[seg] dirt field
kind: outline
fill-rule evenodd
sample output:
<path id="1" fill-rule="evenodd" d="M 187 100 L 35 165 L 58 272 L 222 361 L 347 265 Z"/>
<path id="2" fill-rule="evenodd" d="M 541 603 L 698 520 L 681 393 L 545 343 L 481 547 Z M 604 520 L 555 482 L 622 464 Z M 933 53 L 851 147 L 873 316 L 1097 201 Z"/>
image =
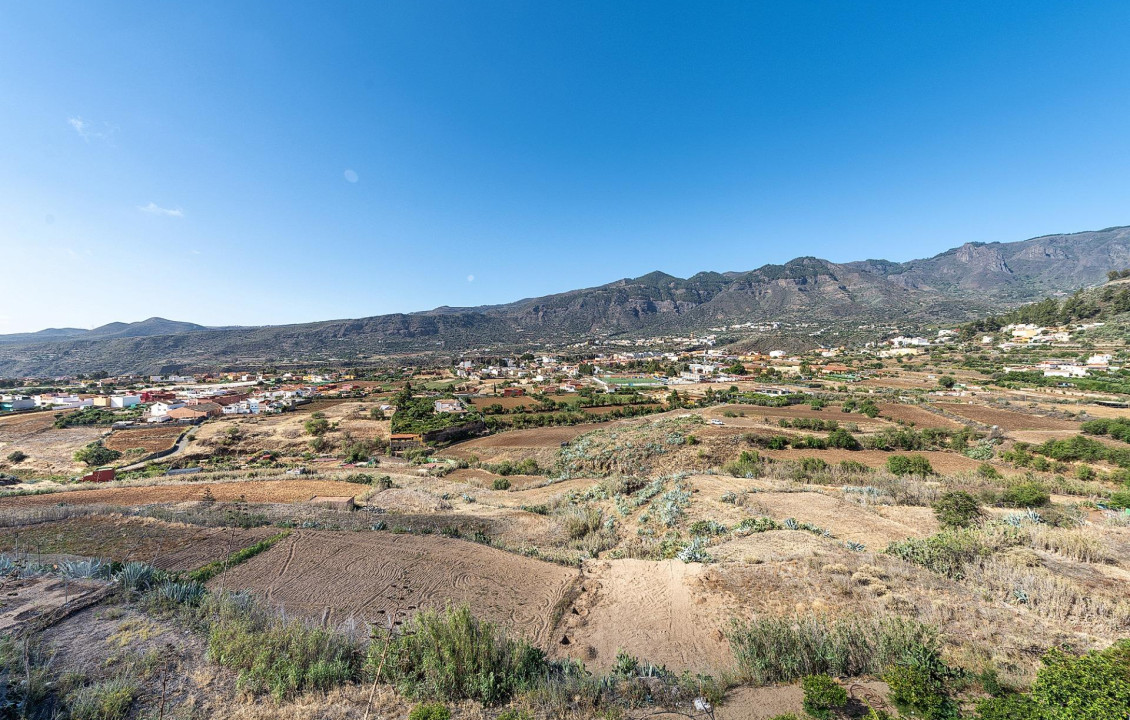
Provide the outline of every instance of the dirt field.
<path id="1" fill-rule="evenodd" d="M 212 583 L 224 582 L 229 588 L 246 588 L 263 594 L 269 603 L 336 625 L 353 618 L 382 624 L 389 613 L 400 619 L 423 607 L 441 608 L 448 604 L 469 603 L 480 616 L 499 621 L 545 645 L 554 621 L 555 610 L 578 574 L 573 570 L 473 543 L 434 536 L 420 536 L 380 532 L 342 533 L 323 531 L 299 531 L 267 551 L 213 579 Z"/>
<path id="2" fill-rule="evenodd" d="M 138 448 L 144 449 L 147 454 L 167 450 L 173 447 L 177 439 L 186 428 L 178 426 L 159 427 L 123 430 L 114 431 L 104 442 L 105 447 L 122 452 Z"/>
<path id="3" fill-rule="evenodd" d="M 100 438 L 109 429 L 104 427 L 73 427 L 62 429 L 53 428 L 54 412 L 37 412 L 0 418 L 0 458 L 4 458 L 13 451 L 19 450 L 27 454 L 28 458 L 14 467 L 46 474 L 75 474 L 84 467 L 73 460 L 73 454 L 87 444 Z"/>
<path id="4" fill-rule="evenodd" d="M 511 410 L 519 406 L 531 407 L 537 403 L 537 400 L 532 398 L 523 396 L 517 397 L 502 397 L 487 396 L 470 398 L 470 402 L 475 408 L 480 409 L 496 404 L 500 405 L 504 410 Z"/>
<path id="5" fill-rule="evenodd" d="M 255 503 L 288 503 L 304 501 L 315 495 L 332 496 L 357 496 L 369 490 L 369 486 L 330 480 L 255 480 L 248 481 L 201 483 L 183 483 L 130 487 L 79 489 L 55 493 L 0 498 L 0 512 L 5 507 L 27 507 L 62 503 L 71 504 L 104 504 L 124 506 L 134 506 L 159 503 L 173 503 L 203 500 L 207 489 L 216 501 L 232 501 L 241 499 Z"/>
<path id="6" fill-rule="evenodd" d="M 555 448 L 589 431 L 606 426 L 602 424 L 585 424 L 581 425 L 527 429 L 511 431 L 472 440 L 451 447 L 448 452 L 459 455 L 473 454 L 477 449 L 516 448 Z"/>
<path id="7" fill-rule="evenodd" d="M 778 520 L 784 520 L 791 517 L 827 530 L 838 540 L 848 540 L 862 543 L 868 547 L 877 550 L 884 548 L 889 542 L 915 536 L 923 536 L 936 529 L 935 523 L 924 523 L 906 524 L 882 516 L 856 504 L 819 493 L 811 492 L 789 493 L 761 492 L 754 495 L 753 504 L 758 510 Z"/>
<path id="8" fill-rule="evenodd" d="M 917 428 L 959 429 L 964 426 L 955 420 L 938 415 L 927 410 L 916 406 L 897 403 L 879 403 L 881 417 L 912 424 Z"/>
<path id="9" fill-rule="evenodd" d="M 0 581 L 0 633 L 6 633 L 12 628 L 38 616 L 61 607 L 67 602 L 72 602 L 105 586 L 103 582 L 84 580 L 73 580 L 66 581 L 58 577 L 42 576 L 44 577 L 19 578 L 7 577 Z"/>
<path id="10" fill-rule="evenodd" d="M 841 423 L 852 422 L 869 422 L 869 417 L 856 413 L 843 413 L 838 405 L 830 404 L 821 410 L 814 410 L 807 404 L 801 404 L 782 407 L 773 407 L 753 405 L 735 404 L 707 408 L 698 413 L 707 418 L 718 418 L 724 421 L 732 419 L 724 416 L 726 412 L 744 413 L 747 418 L 759 419 L 765 417 L 776 419 L 781 418 L 809 418 L 829 420 L 835 420 Z"/>
<path id="11" fill-rule="evenodd" d="M 981 405 L 950 403 L 937 403 L 938 408 L 986 425 L 996 425 L 1006 432 L 1018 430 L 1077 430 L 1080 424 L 1073 421 L 1039 416 L 1016 411 L 988 407 Z"/>
<path id="12" fill-rule="evenodd" d="M 90 516 L 22 527 L 0 529 L 0 552 L 13 552 L 18 544 L 20 552 L 32 552 L 34 557 L 39 554 L 105 558 L 122 562 L 137 560 L 167 570 L 191 570 L 226 557 L 231 553 L 276 533 L 274 528 L 235 529 L 202 527 L 164 522 L 148 518 L 117 518 L 101 516 Z"/>
<path id="13" fill-rule="evenodd" d="M 735 606 L 734 598 L 710 591 L 712 569 L 708 566 L 671 561 L 614 560 L 587 562 L 583 569 L 582 593 L 566 615 L 563 630 L 556 639 L 552 652 L 558 656 L 580 659 L 590 666 L 607 669 L 613 665 L 617 652 L 621 650 L 652 663 L 707 672 L 728 666 L 733 657 L 722 633 Z"/>
<path id="14" fill-rule="evenodd" d="M 232 416 L 205 423 L 195 433 L 195 440 L 189 447 L 189 453 L 207 455 L 220 448 L 237 455 L 248 455 L 266 450 L 293 456 L 308 452 L 310 438 L 303 426 L 313 412 L 322 412 L 333 428 L 323 436 L 336 448 L 347 441 L 347 435 L 355 439 L 389 439 L 390 420 L 371 420 L 369 412 L 380 405 L 380 401 L 366 402 L 350 401 L 328 401 L 319 405 L 304 405 L 298 411 L 266 416 Z"/>

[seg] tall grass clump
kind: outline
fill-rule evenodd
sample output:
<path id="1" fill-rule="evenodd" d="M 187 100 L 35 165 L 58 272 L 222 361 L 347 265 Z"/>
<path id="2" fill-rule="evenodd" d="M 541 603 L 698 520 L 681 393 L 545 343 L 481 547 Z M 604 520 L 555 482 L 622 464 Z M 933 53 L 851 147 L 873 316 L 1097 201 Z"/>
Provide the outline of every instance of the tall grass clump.
<path id="1" fill-rule="evenodd" d="M 310 625 L 298 619 L 287 620 L 273 615 L 242 598 L 226 595 L 212 600 L 203 611 L 216 613 L 208 637 L 208 656 L 213 662 L 238 672 L 238 688 L 253 694 L 269 694 L 277 700 L 288 699 L 300 693 L 315 690 L 326 690 L 360 679 L 361 660 L 359 651 L 349 639 L 332 631 Z"/>
<path id="2" fill-rule="evenodd" d="M 833 619 L 818 615 L 802 615 L 791 617 L 758 617 L 748 621 L 734 620 L 727 633 L 742 680 L 759 685 L 777 682 L 791 682 L 810 675 L 854 676 L 879 673 L 920 647 L 936 648 L 939 638 L 933 628 L 908 619 L 851 616 Z"/>
<path id="3" fill-rule="evenodd" d="M 468 698 L 492 705 L 506 701 L 516 693 L 531 688 L 547 667 L 544 653 L 525 640 L 510 638 L 499 625 L 474 617 L 466 605 L 441 611 L 422 610 L 399 633 L 374 639 L 369 651 L 369 664 L 375 670 L 380 668 L 380 679 L 393 683 L 406 695 L 414 698 L 452 700 Z"/>
<path id="4" fill-rule="evenodd" d="M 965 529 L 958 529 L 941 532 L 924 538 L 911 538 L 890 543 L 886 549 L 885 553 L 954 579 L 960 579 L 964 576 L 966 566 L 975 559 L 991 554 L 991 549 L 986 546 L 983 535 L 973 530 Z"/>
<path id="5" fill-rule="evenodd" d="M 81 687 L 68 695 L 66 701 L 69 711 L 69 717 L 73 720 L 120 720 L 127 717 L 135 699 L 139 693 L 139 689 L 135 681 L 125 678 L 116 678 Z"/>

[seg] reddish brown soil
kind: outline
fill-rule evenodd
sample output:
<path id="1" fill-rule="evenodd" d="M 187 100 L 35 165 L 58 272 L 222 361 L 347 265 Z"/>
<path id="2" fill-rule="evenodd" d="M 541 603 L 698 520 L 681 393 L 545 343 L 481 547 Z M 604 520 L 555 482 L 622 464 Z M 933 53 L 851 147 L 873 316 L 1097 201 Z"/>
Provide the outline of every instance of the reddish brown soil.
<path id="1" fill-rule="evenodd" d="M 1080 423 L 1073 421 L 1039 416 L 1017 411 L 994 408 L 981 405 L 950 403 L 937 403 L 938 407 L 952 413 L 986 425 L 996 425 L 1006 432 L 1014 430 L 1077 430 Z"/>
<path id="2" fill-rule="evenodd" d="M 277 529 L 267 528 L 242 529 L 226 528 L 209 528 L 162 522 L 154 519 L 89 516 L 53 522 L 0 530 L 0 551 L 12 552 L 18 544 L 21 552 L 105 558 L 122 562 L 136 560 L 167 570 L 191 570 L 226 557 L 232 552 L 239 550 L 275 533 Z"/>
<path id="3" fill-rule="evenodd" d="M 108 448 L 122 452 L 137 448 L 142 448 L 148 453 L 160 452 L 172 448 L 180 434 L 185 430 L 181 427 L 156 427 L 148 428 L 123 430 L 115 431 L 104 441 L 104 445 Z"/>
<path id="4" fill-rule="evenodd" d="M 288 503 L 308 500 L 314 495 L 333 496 L 356 496 L 369 489 L 367 486 L 344 482 L 323 480 L 257 480 L 249 481 L 202 483 L 183 483 L 147 486 L 86 489 L 36 495 L 8 497 L 0 499 L 0 512 L 6 507 L 23 507 L 60 504 L 105 504 L 127 506 L 204 500 L 205 491 L 210 489 L 213 499 L 220 501 L 244 500 L 257 503 Z"/>

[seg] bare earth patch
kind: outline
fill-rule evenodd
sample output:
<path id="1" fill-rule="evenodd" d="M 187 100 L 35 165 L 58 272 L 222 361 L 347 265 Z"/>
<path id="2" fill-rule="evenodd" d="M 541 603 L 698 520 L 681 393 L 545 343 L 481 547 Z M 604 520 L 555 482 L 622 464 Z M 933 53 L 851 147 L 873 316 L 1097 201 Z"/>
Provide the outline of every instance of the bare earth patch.
<path id="1" fill-rule="evenodd" d="M 684 563 L 676 560 L 655 562 L 627 559 L 587 562 L 583 570 L 582 592 L 566 616 L 551 651 L 555 656 L 578 658 L 590 666 L 603 669 L 611 667 L 621 649 L 642 660 L 675 668 L 714 671 L 731 665 L 732 657 L 723 633 L 734 606 L 734 600 L 727 595 L 712 591 L 714 570 L 709 566 Z"/>
<path id="2" fill-rule="evenodd" d="M 130 506 L 203 500 L 209 490 L 216 501 L 232 501 L 242 499 L 248 502 L 263 503 L 289 503 L 309 500 L 312 496 L 356 496 L 365 491 L 367 486 L 339 481 L 321 480 L 266 480 L 199 483 L 184 483 L 130 487 L 78 489 L 46 494 L 0 498 L 0 510 L 5 507 L 24 507 L 59 504 L 102 504 Z"/>
<path id="3" fill-rule="evenodd" d="M 1063 419 L 1051 418 L 1010 410 L 989 407 L 981 405 L 952 403 L 937 403 L 938 407 L 952 413 L 986 425 L 997 425 L 1005 432 L 1017 430 L 1077 430 L 1079 426 L 1078 422 Z"/>
<path id="4" fill-rule="evenodd" d="M 470 542 L 439 537 L 379 532 L 354 533 L 300 530 L 261 554 L 213 579 L 211 585 L 248 589 L 262 594 L 269 604 L 338 625 L 351 618 L 383 625 L 390 613 L 399 622 L 419 608 L 442 608 L 446 605 L 467 603 L 482 617 L 497 621 L 542 643 L 548 639 L 559 606 L 577 575 L 577 571 Z"/>

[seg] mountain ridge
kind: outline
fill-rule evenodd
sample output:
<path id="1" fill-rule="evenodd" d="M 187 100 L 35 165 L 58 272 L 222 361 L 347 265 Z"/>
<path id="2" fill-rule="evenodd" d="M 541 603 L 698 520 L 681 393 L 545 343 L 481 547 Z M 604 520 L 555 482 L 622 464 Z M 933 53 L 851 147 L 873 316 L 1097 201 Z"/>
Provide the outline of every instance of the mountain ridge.
<path id="1" fill-rule="evenodd" d="M 964 243 L 930 257 L 901 263 L 879 259 L 836 263 L 808 255 L 742 272 L 701 271 L 685 279 L 658 270 L 596 286 L 475 308 L 442 306 L 430 310 L 298 324 L 218 329 L 156 318 L 130 324 L 112 323 L 75 336 L 28 339 L 0 335 L 0 377 L 14 377 L 91 372 L 164 372 L 266 362 L 339 361 L 399 353 L 457 352 L 473 348 L 531 345 L 565 345 L 585 340 L 699 333 L 719 326 L 772 320 L 804 325 L 864 325 L 896 321 L 905 324 L 958 323 L 1027 302 L 1101 282 L 1109 269 L 1130 267 L 1130 227 L 1120 226 L 1097 231 L 1041 236 L 1011 243 Z"/>

